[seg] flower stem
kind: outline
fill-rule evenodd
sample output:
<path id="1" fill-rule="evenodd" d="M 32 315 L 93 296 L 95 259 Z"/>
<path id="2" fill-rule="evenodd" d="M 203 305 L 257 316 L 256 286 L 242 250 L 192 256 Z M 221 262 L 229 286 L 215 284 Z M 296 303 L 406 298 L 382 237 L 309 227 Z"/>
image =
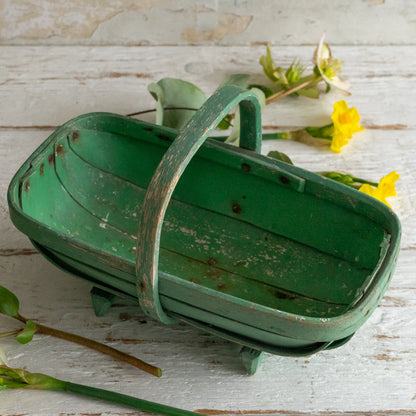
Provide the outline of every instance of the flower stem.
<path id="1" fill-rule="evenodd" d="M 131 113 L 126 115 L 126 117 L 130 117 L 138 115 L 146 114 L 147 113 L 156 112 L 157 110 L 155 107 L 154 109 L 150 109 L 144 110 L 137 112 Z M 179 110 L 198 111 L 198 109 L 197 108 L 181 107 L 164 107 L 163 109 L 164 111 L 169 110 Z"/>
<path id="2" fill-rule="evenodd" d="M 290 140 L 296 140 L 297 135 L 301 130 L 297 131 L 281 132 L 270 133 L 267 133 L 262 135 L 262 140 L 273 140 L 277 139 Z"/>
<path id="3" fill-rule="evenodd" d="M 148 373 L 157 377 L 161 377 L 163 371 L 159 368 L 151 365 L 137 358 L 106 345 L 90 339 L 63 331 L 52 328 L 36 323 L 36 333 L 40 334 L 49 335 L 85 346 L 105 354 L 134 366 Z M 26 323 L 27 319 L 19 315 L 18 319 L 22 322 Z"/>
<path id="4" fill-rule="evenodd" d="M 368 184 L 372 186 L 377 187 L 378 185 L 378 183 L 372 182 L 364 179 L 353 177 L 353 180 L 356 182 L 358 182 L 362 184 Z"/>
<path id="5" fill-rule="evenodd" d="M 288 90 L 280 91 L 274 94 L 269 96 L 266 100 L 266 105 L 270 104 L 283 98 L 291 94 L 300 90 L 317 81 L 317 77 L 315 76 L 314 76 L 302 83 Z"/>
<path id="6" fill-rule="evenodd" d="M 165 405 L 152 402 L 126 395 L 101 389 L 73 383 L 67 382 L 65 386 L 65 391 L 96 399 L 103 400 L 114 403 L 127 406 L 139 410 L 152 413 L 169 416 L 194 416 L 198 414 L 196 413 Z"/>
<path id="7" fill-rule="evenodd" d="M 0 338 L 4 338 L 6 337 L 18 335 L 21 330 L 22 329 L 16 329 L 18 330 L 7 331 L 9 332 L 0 333 Z"/>
<path id="8" fill-rule="evenodd" d="M 6 365 L 0 365 L 0 390 L 6 388 L 15 389 L 19 388 L 41 390 L 58 391 L 77 394 L 86 397 L 92 398 L 122 405 L 146 412 L 169 416 L 191 416 L 196 415 L 196 413 L 156 403 L 114 392 L 61 380 L 42 373 L 32 373 L 26 370 L 21 369 L 11 368 Z"/>
<path id="9" fill-rule="evenodd" d="M 300 139 L 303 132 L 304 132 L 304 129 L 299 130 L 286 132 L 264 133 L 262 135 L 262 140 L 277 140 L 275 139 L 290 140 L 295 141 Z M 229 137 L 227 136 L 212 136 L 211 138 L 221 142 L 223 142 Z"/>

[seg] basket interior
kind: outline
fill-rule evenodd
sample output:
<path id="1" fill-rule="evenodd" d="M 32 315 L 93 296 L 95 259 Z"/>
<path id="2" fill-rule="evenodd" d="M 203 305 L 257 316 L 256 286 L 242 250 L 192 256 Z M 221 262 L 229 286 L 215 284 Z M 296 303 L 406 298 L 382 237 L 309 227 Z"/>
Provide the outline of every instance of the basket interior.
<path id="1" fill-rule="evenodd" d="M 164 221 L 159 262 L 160 292 L 188 303 L 192 302 L 179 288 L 173 296 L 169 276 L 180 277 L 196 290 L 201 286 L 260 305 L 305 316 L 332 317 L 343 313 L 360 298 L 380 259 L 385 233 L 383 228 L 359 214 L 328 201 L 321 186 L 309 182 L 302 193 L 292 188 L 287 182 L 265 179 L 255 164 L 240 163 L 241 155 L 235 154 L 238 164 L 218 162 L 216 156 L 219 149 L 209 147 L 200 151 L 187 168 L 174 193 Z M 115 264 L 125 264 L 123 272 L 114 270 L 114 287 L 121 283 L 130 285 L 135 292 L 134 270 L 138 221 L 147 186 L 166 149 L 175 136 L 173 132 L 145 123 L 129 123 L 118 119 L 104 125 L 88 120 L 62 130 L 34 160 L 21 182 L 20 205 L 25 214 L 81 247 L 88 247 L 116 259 Z M 105 268 L 112 265 L 102 263 L 95 266 Z"/>

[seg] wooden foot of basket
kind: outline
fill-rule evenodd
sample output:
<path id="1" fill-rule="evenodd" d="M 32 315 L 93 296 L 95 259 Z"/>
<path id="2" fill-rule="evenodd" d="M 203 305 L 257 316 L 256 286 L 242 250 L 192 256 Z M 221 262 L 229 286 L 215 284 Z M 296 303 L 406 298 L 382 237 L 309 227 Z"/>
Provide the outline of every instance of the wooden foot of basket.
<path id="1" fill-rule="evenodd" d="M 108 311 L 114 302 L 117 297 L 116 295 L 112 294 L 101 289 L 93 286 L 90 293 L 94 310 L 96 316 L 100 317 L 105 315 Z"/>
<path id="2" fill-rule="evenodd" d="M 247 347 L 243 347 L 240 351 L 240 355 L 242 359 L 243 364 L 249 374 L 251 375 L 255 374 L 257 370 L 261 363 L 264 353 L 265 352 L 257 350 Z"/>

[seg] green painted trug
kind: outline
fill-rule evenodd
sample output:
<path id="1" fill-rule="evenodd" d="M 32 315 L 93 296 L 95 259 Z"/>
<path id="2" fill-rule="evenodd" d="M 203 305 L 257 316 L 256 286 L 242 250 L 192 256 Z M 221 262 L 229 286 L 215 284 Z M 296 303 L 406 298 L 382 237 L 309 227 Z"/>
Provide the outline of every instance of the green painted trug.
<path id="1" fill-rule="evenodd" d="M 373 312 L 388 286 L 399 252 L 400 224 L 396 215 L 385 205 L 365 194 L 300 168 L 259 154 L 261 143 L 260 108 L 253 93 L 233 87 L 224 87 L 206 102 L 181 132 L 111 113 L 91 113 L 74 118 L 55 131 L 28 159 L 17 172 L 9 186 L 8 199 L 11 219 L 17 227 L 29 237 L 49 261 L 72 274 L 90 281 L 93 286 L 111 294 L 136 299 L 146 313 L 166 323 L 182 320 L 199 328 L 253 349 L 284 355 L 305 355 L 344 344 Z M 220 119 L 238 102 L 242 111 L 241 147 L 230 146 L 207 137 Z"/>

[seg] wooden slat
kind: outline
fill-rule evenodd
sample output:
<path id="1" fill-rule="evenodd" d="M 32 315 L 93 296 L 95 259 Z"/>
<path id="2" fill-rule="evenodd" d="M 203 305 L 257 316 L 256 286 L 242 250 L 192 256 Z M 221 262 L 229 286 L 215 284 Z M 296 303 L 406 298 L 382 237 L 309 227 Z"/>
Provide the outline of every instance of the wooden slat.
<path id="1" fill-rule="evenodd" d="M 409 150 L 409 142 L 415 134 L 415 130 L 374 130 L 368 129 L 356 136 L 340 155 L 332 153 L 328 149 L 284 141 L 264 141 L 263 146 L 263 153 L 273 150 L 277 150 L 287 153 L 297 165 L 313 171 L 339 170 L 346 171 L 365 178 L 376 181 L 391 171 L 397 170 L 402 176 L 397 185 L 398 196 L 390 199 L 391 204 L 403 223 L 402 248 L 415 247 L 414 234 L 416 227 L 416 219 L 413 212 L 416 202 L 416 192 L 412 184 L 412 179 L 415 175 L 415 167 L 411 151 L 402 152 L 404 148 Z M 4 166 L 0 171 L 0 227 L 1 233 L 5 237 L 0 239 L 0 248 L 9 248 L 28 247 L 26 240 L 15 231 L 8 219 L 6 195 L 8 185 L 13 175 L 24 161 L 39 144 L 50 135 L 51 130 L 11 129 L 3 129 L 1 133 L 2 137 L 0 141 L 0 166 Z M 381 164 L 380 161 L 385 155 L 389 156 Z"/>
<path id="2" fill-rule="evenodd" d="M 228 74 L 235 73 L 253 73 L 253 81 L 268 82 L 257 60 L 265 53 L 265 46 L 224 48 L 215 47 L 106 47 L 0 47 L 0 55 L 3 61 L 0 82 L 0 127 L 35 127 L 56 126 L 79 114 L 91 111 L 107 111 L 126 114 L 155 107 L 155 102 L 146 89 L 148 84 L 167 76 L 181 78 L 196 84 L 210 95 Z M 414 48 L 410 46 L 380 47 L 354 47 L 340 46 L 333 49 L 334 56 L 344 61 L 344 74 L 352 83 L 352 97 L 344 97 L 334 93 L 323 96 L 319 102 L 305 98 L 290 99 L 268 106 L 263 115 L 263 125 L 274 127 L 290 127 L 316 125 L 328 122 L 334 101 L 344 98 L 352 105 L 356 106 L 363 118 L 363 124 L 378 129 L 402 130 L 416 127 L 415 119 L 410 117 L 415 100 L 410 99 L 415 93 L 411 88 L 413 76 Z M 311 60 L 315 47 L 274 47 L 272 51 L 276 62 L 287 68 L 295 58 L 300 58 L 312 68 Z"/>

